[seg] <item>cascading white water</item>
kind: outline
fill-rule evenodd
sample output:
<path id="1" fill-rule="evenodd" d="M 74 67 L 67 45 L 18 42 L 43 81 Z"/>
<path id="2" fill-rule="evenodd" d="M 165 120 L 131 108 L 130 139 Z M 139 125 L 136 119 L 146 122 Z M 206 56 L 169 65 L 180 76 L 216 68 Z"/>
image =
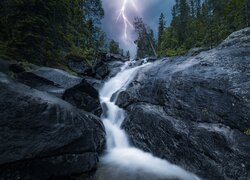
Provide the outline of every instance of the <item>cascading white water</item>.
<path id="1" fill-rule="evenodd" d="M 120 127 L 125 117 L 124 114 L 124 110 L 115 105 L 116 97 L 114 96 L 117 96 L 120 90 L 124 89 L 125 90 L 126 88 L 133 79 L 136 74 L 137 71 L 140 67 L 133 68 L 125 70 L 128 65 L 128 63 L 126 63 L 122 68 L 120 73 L 119 73 L 114 77 L 107 82 L 106 82 L 104 86 L 100 92 L 100 99 L 102 104 L 106 106 L 106 111 L 105 115 L 103 115 L 102 119 L 106 129 L 107 135 L 107 148 L 108 150 L 112 150 L 114 148 L 124 148 L 129 147 L 129 144 L 128 139 L 125 132 Z"/>
<path id="2" fill-rule="evenodd" d="M 149 153 L 144 152 L 138 149 L 131 146 L 125 131 L 121 129 L 121 125 L 125 117 L 125 113 L 124 110 L 115 105 L 116 98 L 121 90 L 125 90 L 134 78 L 140 69 L 149 64 L 145 64 L 137 67 L 132 68 L 128 68 L 128 62 L 121 69 L 121 71 L 117 75 L 106 82 L 100 92 L 100 100 L 104 107 L 104 113 L 102 117 L 103 122 L 106 130 L 107 146 L 107 153 L 102 159 L 105 163 L 112 164 L 116 166 L 123 166 L 132 170 L 138 170 L 154 174 L 160 177 L 167 178 L 174 178 L 192 180 L 196 180 L 200 178 L 186 171 L 179 167 L 159 158 L 153 156 Z"/>

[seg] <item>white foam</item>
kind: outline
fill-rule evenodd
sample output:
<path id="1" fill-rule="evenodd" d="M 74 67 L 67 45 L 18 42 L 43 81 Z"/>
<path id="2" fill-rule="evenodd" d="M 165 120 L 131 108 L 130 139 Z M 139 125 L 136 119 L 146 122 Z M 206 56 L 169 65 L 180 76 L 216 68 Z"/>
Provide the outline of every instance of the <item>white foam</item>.
<path id="1" fill-rule="evenodd" d="M 107 164 L 114 164 L 118 166 L 122 166 L 132 171 L 142 171 L 153 174 L 165 178 L 174 178 L 188 180 L 198 180 L 199 178 L 193 174 L 188 172 L 177 166 L 169 163 L 168 161 L 155 157 L 149 153 L 147 153 L 135 148 L 130 147 L 128 148 L 115 148 L 110 151 L 107 155 L 103 157 L 102 161 Z"/>

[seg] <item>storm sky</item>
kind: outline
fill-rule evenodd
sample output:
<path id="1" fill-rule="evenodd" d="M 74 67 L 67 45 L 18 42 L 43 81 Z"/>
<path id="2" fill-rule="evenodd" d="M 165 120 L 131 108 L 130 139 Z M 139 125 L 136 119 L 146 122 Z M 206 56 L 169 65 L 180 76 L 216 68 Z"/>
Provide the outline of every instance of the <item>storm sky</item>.
<path id="1" fill-rule="evenodd" d="M 123 0 L 103 0 L 103 7 L 105 11 L 105 15 L 102 21 L 102 25 L 103 29 L 106 33 L 109 39 L 113 39 L 119 43 L 121 48 L 125 50 L 129 50 L 133 57 L 136 53 L 136 47 L 134 42 L 136 35 L 132 27 L 128 26 L 128 39 L 124 39 L 124 23 L 122 18 L 117 19 L 119 15 L 119 11 L 122 7 Z M 163 12 L 166 18 L 166 25 L 170 24 L 171 18 L 171 10 L 174 4 L 175 0 L 133 0 L 137 8 L 128 3 L 125 12 L 129 20 L 132 24 L 135 17 L 142 17 L 145 23 L 150 26 L 150 28 L 154 30 L 155 34 L 157 33 L 158 24 L 158 20 L 161 12 Z M 128 2 L 133 1 L 132 0 L 128 0 Z"/>

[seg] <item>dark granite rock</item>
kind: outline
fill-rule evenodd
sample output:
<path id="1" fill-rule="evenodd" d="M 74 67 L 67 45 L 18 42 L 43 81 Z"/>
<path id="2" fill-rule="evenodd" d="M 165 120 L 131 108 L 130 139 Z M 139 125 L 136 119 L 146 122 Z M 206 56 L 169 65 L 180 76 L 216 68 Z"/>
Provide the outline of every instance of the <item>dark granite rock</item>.
<path id="1" fill-rule="evenodd" d="M 204 51 L 208 51 L 210 49 L 208 48 L 204 48 L 200 47 L 198 48 L 193 48 L 188 51 L 186 55 L 189 56 L 195 56 Z"/>
<path id="2" fill-rule="evenodd" d="M 91 66 L 87 63 L 86 59 L 84 59 L 80 56 L 76 55 L 69 54 L 71 55 L 67 55 L 65 58 L 67 62 L 69 68 L 73 71 L 79 74 L 84 75 L 93 75 Z"/>
<path id="3" fill-rule="evenodd" d="M 42 67 L 44 68 L 39 68 L 33 71 L 20 73 L 16 76 L 18 81 L 38 90 L 47 92 L 61 98 L 75 106 L 88 112 L 94 113 L 96 115 L 100 116 L 102 111 L 101 112 L 101 108 L 98 95 L 98 91 L 89 83 L 87 81 L 75 76 L 73 76 L 64 71 L 58 69 L 48 68 Z"/>
<path id="4" fill-rule="evenodd" d="M 105 143 L 105 132 L 101 120 L 97 117 L 74 107 L 66 102 L 47 93 L 36 90 L 12 80 L 2 73 L 0 73 L 0 143 L 0 179 L 23 179 L 27 180 L 40 179 L 53 179 L 59 176 L 65 176 L 78 175 L 96 169 L 98 161 L 98 154 L 103 150 Z"/>
<path id="5" fill-rule="evenodd" d="M 120 61 L 124 62 L 129 60 L 128 57 L 123 56 L 119 54 L 108 53 L 106 56 L 106 61 Z"/>
<path id="6" fill-rule="evenodd" d="M 44 67 L 40 67 L 42 68 L 37 69 L 31 72 L 37 75 L 53 82 L 56 84 L 57 84 L 66 89 L 70 88 L 80 83 L 82 79 L 82 78 L 72 75 L 65 71 L 59 69 Z"/>
<path id="7" fill-rule="evenodd" d="M 100 60 L 101 59 L 94 61 L 93 69 L 95 73 L 95 77 L 102 80 L 113 76 L 117 74 L 120 70 L 120 69 L 124 64 L 124 62 L 114 59 L 108 61 Z"/>
<path id="8" fill-rule="evenodd" d="M 145 104 L 134 104 L 128 107 L 129 116 L 125 120 L 122 127 L 128 132 L 132 143 L 141 149 L 150 152 L 159 157 L 167 159 L 172 163 L 176 164 L 206 179 L 247 179 L 249 176 L 249 162 L 250 158 L 248 153 L 250 148 L 249 141 L 250 138 L 239 131 L 226 126 L 222 124 L 214 124 L 203 122 L 198 123 L 188 119 L 178 119 L 168 115 L 165 111 L 163 107 L 150 104 Z"/>
<path id="9" fill-rule="evenodd" d="M 250 44 L 250 27 L 243 29 L 239 31 L 233 33 L 224 41 L 220 44 L 219 48 L 231 47 L 231 46 L 235 47 L 239 46 L 243 47 L 244 46 L 249 48 Z"/>
<path id="10" fill-rule="evenodd" d="M 13 72 L 14 73 L 20 73 L 25 72 L 25 69 L 22 64 L 12 64 L 9 66 L 9 70 Z"/>
<path id="11" fill-rule="evenodd" d="M 81 82 L 82 78 L 75 76 L 71 75 L 68 73 L 62 70 L 51 68 L 45 67 L 41 67 L 34 70 L 21 73 L 17 74 L 17 79 L 18 81 L 27 85 L 33 88 L 50 93 L 59 97 L 61 97 L 65 91 L 65 90 L 73 87 Z"/>
<path id="12" fill-rule="evenodd" d="M 106 66 L 105 64 L 101 66 L 96 69 L 96 73 L 98 77 L 105 78 L 107 75 L 108 77 L 108 75 L 110 72 L 107 65 Z"/>
<path id="13" fill-rule="evenodd" d="M 31 87 L 39 90 L 53 93 L 53 91 L 56 92 L 64 91 L 64 89 L 57 84 L 52 81 L 49 80 L 39 76 L 31 72 L 24 72 L 17 75 L 17 79 L 18 81 Z"/>
<path id="14" fill-rule="evenodd" d="M 218 48 L 203 52 L 198 55 L 193 57 L 187 56 L 171 58 L 165 58 L 143 68 L 125 92 L 120 93 L 117 102 L 118 105 L 127 109 L 128 115 L 123 125 L 135 146 L 151 152 L 155 155 L 166 159 L 200 176 L 205 179 L 237 179 L 244 180 L 250 178 L 250 137 L 243 133 L 250 128 L 250 44 L 249 40 L 250 34 L 250 27 L 231 34 Z"/>
<path id="15" fill-rule="evenodd" d="M 10 63 L 8 61 L 1 59 L 0 60 L 0 72 L 6 73 L 6 75 L 9 71 L 9 69 Z"/>
<path id="16" fill-rule="evenodd" d="M 101 106 L 99 100 L 99 95 L 97 90 L 85 80 L 81 80 L 83 81 L 79 84 L 69 89 L 67 89 L 63 95 L 63 99 L 68 102 L 75 106 L 88 112 L 90 112 L 98 116 L 100 116 L 102 112 Z"/>

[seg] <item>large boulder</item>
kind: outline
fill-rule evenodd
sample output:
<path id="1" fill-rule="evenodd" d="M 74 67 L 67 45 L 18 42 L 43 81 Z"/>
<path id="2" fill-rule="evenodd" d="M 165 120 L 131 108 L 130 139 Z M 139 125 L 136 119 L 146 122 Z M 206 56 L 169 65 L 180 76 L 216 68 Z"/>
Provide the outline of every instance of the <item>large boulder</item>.
<path id="1" fill-rule="evenodd" d="M 86 111 L 94 114 L 100 116 L 102 112 L 102 111 L 99 99 L 99 94 L 97 90 L 85 80 L 81 80 L 83 81 L 79 84 L 65 91 L 62 98 L 66 101 L 77 107 Z"/>
<path id="2" fill-rule="evenodd" d="M 36 90 L 22 84 L 16 82 L 10 79 L 4 74 L 0 72 L 0 143 L 0 179 L 23 179 L 27 180 L 40 179 L 53 179 L 57 177 L 68 177 L 91 171 L 96 169 L 98 161 L 98 154 L 102 152 L 105 144 L 105 133 L 103 125 L 99 118 L 84 111 L 79 110 L 66 102 L 47 93 Z"/>
<path id="3" fill-rule="evenodd" d="M 38 69 L 37 69 L 31 72 L 39 76 L 54 82 L 55 83 L 66 89 L 70 88 L 80 83 L 82 79 L 82 78 L 72 75 L 65 71 L 58 69 L 46 67 L 42 67 Z"/>
<path id="4" fill-rule="evenodd" d="M 95 72 L 96 72 L 96 75 L 97 77 L 102 79 L 108 76 L 110 72 L 110 71 L 107 65 L 105 64 L 97 68 Z"/>
<path id="5" fill-rule="evenodd" d="M 219 45 L 219 48 L 232 47 L 230 46 L 235 47 L 248 47 L 249 49 L 250 43 L 250 27 L 243 29 L 239 31 L 233 33 L 225 40 Z"/>
<path id="6" fill-rule="evenodd" d="M 7 73 L 9 72 L 10 62 L 7 61 L 0 58 L 0 72 Z"/>
<path id="7" fill-rule="evenodd" d="M 24 66 L 20 63 L 13 63 L 15 64 L 11 64 L 9 68 L 10 71 L 14 73 L 18 73 L 16 74 L 20 73 L 25 72 L 25 70 Z"/>
<path id="8" fill-rule="evenodd" d="M 119 72 L 121 68 L 124 64 L 124 63 L 125 62 L 114 59 L 107 61 L 98 59 L 94 62 L 93 67 L 93 69 L 96 75 L 95 76 L 96 78 L 101 79 L 105 79 L 109 77 L 111 77 L 115 75 Z"/>
<path id="9" fill-rule="evenodd" d="M 68 64 L 68 67 L 73 71 L 82 76 L 86 76 L 94 78 L 101 80 L 103 80 L 111 76 L 113 76 L 114 72 L 117 72 L 117 67 L 122 65 L 125 61 L 129 60 L 128 58 L 120 55 L 119 54 L 101 53 L 99 57 L 94 60 L 90 61 L 88 61 L 82 57 L 77 55 L 70 54 L 65 57 L 66 60 Z"/>
<path id="10" fill-rule="evenodd" d="M 17 75 L 17 79 L 18 81 L 31 87 L 37 89 L 41 91 L 43 91 L 56 95 L 61 96 L 61 95 L 65 90 L 64 88 L 52 81 L 37 75 L 32 72 L 24 72 Z"/>
<path id="11" fill-rule="evenodd" d="M 17 74 L 17 80 L 22 83 L 27 85 L 33 88 L 53 94 L 59 97 L 61 97 L 65 91 L 67 89 L 71 88 L 76 85 L 80 83 L 82 80 L 82 78 L 75 76 L 72 75 L 62 70 L 53 68 L 44 67 L 40 67 L 34 70 L 24 72 Z"/>
<path id="12" fill-rule="evenodd" d="M 47 92 L 61 98 L 75 106 L 86 111 L 94 114 L 100 116 L 102 111 L 99 100 L 98 91 L 89 83 L 85 80 L 79 77 L 71 75 L 65 71 L 57 69 L 44 67 L 40 67 L 35 70 L 25 72 L 17 74 L 17 80 L 20 82 L 38 90 Z"/>
<path id="13" fill-rule="evenodd" d="M 125 92 L 121 92 L 117 101 L 118 105 L 127 109 L 128 115 L 122 126 L 128 133 L 132 143 L 137 147 L 141 148 L 195 173 L 205 179 L 238 179 L 242 180 L 250 178 L 250 136 L 245 132 L 250 129 L 250 44 L 249 40 L 250 34 L 250 27 L 233 34 L 217 48 L 209 51 L 203 52 L 193 57 L 189 57 L 165 58 L 143 68 L 138 75 Z"/>
<path id="14" fill-rule="evenodd" d="M 129 60 L 129 58 L 121 55 L 119 54 L 108 53 L 106 56 L 106 59 L 104 60 L 109 61 L 120 61 L 124 62 Z"/>
<path id="15" fill-rule="evenodd" d="M 118 73 L 119 73 L 121 69 L 124 65 L 124 62 L 118 61 L 110 61 L 112 62 L 108 62 L 107 65 L 110 72 L 109 75 L 109 77 L 113 77 L 114 76 Z"/>
<path id="16" fill-rule="evenodd" d="M 87 60 L 80 56 L 78 55 L 70 54 L 65 57 L 65 58 L 67 62 L 69 68 L 73 71 L 79 74 L 84 75 L 92 75 L 93 73 L 92 74 L 92 69 L 91 65 L 87 62 Z"/>

